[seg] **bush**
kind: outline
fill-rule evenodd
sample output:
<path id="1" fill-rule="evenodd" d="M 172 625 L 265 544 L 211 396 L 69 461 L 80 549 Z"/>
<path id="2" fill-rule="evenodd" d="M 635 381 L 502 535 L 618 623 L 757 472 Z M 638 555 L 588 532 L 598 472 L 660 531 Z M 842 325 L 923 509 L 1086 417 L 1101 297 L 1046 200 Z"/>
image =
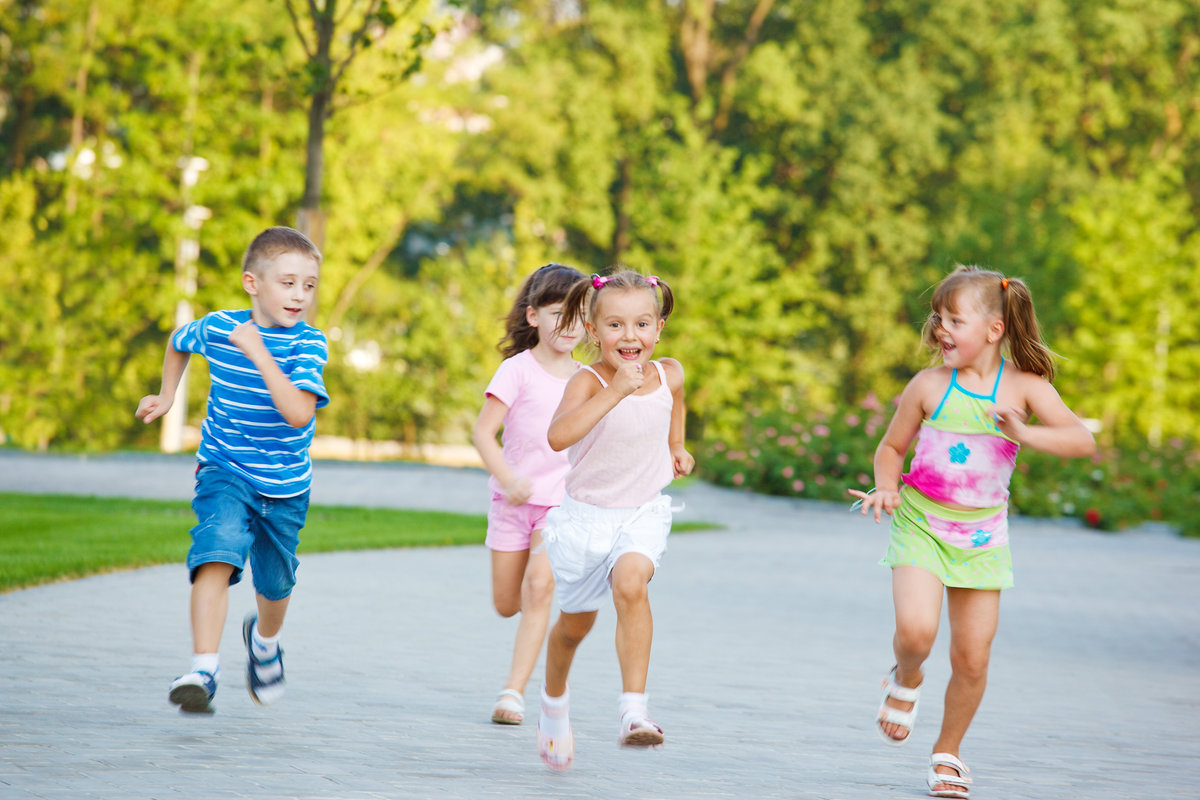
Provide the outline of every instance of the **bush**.
<path id="1" fill-rule="evenodd" d="M 1118 446 L 1102 448 L 1091 459 L 1062 459 L 1025 448 L 1019 456 L 1010 489 L 1012 511 L 1029 516 L 1077 518 L 1090 527 L 1108 531 L 1124 529 L 1148 521 L 1166 521 L 1179 528 L 1184 535 L 1200 537 L 1200 448 L 1177 438 L 1156 449 L 1131 438 Z M 741 437 L 737 441 L 708 440 L 699 447 L 698 474 L 717 484 L 783 496 L 851 502 L 847 489 L 873 487 L 873 455 L 892 413 L 871 396 L 858 407 L 825 412 L 803 412 L 795 407 L 773 410 L 749 408 Z"/>

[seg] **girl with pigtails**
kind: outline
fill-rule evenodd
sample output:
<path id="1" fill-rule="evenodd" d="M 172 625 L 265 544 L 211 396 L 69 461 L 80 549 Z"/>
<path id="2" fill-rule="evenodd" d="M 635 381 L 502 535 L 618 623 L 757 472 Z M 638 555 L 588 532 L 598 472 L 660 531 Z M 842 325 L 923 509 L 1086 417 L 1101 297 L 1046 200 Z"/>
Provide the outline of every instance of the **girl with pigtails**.
<path id="1" fill-rule="evenodd" d="M 674 478 L 690 474 L 695 462 L 684 446 L 684 372 L 678 361 L 668 358 L 653 360 L 655 348 L 675 301 L 667 282 L 626 269 L 573 287 L 564 301 L 559 327 L 567 330 L 581 318 L 599 357 L 570 378 L 548 431 L 549 445 L 556 451 L 567 450 L 570 463 L 563 503 L 548 514 L 544 535 L 561 613 L 549 636 L 538 735 L 538 753 L 546 765 L 556 771 L 566 770 L 574 760 L 574 739 L 568 712 L 568 674 L 577 648 L 593 626 L 599 607 L 611 590 L 617 618 L 616 646 L 623 687 L 618 705 L 619 745 L 642 748 L 663 743 L 663 730 L 648 716 L 646 690 L 653 626 L 647 588 L 665 551 L 672 518 L 669 497 L 660 493 Z"/>
<path id="2" fill-rule="evenodd" d="M 935 797 L 968 798 L 971 779 L 959 755 L 961 743 L 984 694 L 992 640 L 997 629 L 1000 591 L 1013 585 L 1007 521 L 1008 487 L 1018 451 L 1023 446 L 1061 457 L 1086 457 L 1095 451 L 1093 436 L 1053 389 L 1054 355 L 1042 341 L 1030 292 L 1021 280 L 972 266 L 959 266 L 936 287 L 922 337 L 940 363 L 918 373 L 903 390 L 896 412 L 874 458 L 875 488 L 868 492 L 851 489 L 864 515 L 891 515 L 889 548 L 881 563 L 891 568 L 896 630 L 893 639 L 895 664 L 883 682 L 884 692 L 876 720 L 877 731 L 888 744 L 902 745 L 912 737 L 924 675 L 922 667 L 935 642 L 944 596 L 949 613 L 951 677 L 945 693 L 944 715 L 927 774 L 928 793 Z M 915 439 L 915 450 L 907 473 L 902 473 L 906 456 Z"/>

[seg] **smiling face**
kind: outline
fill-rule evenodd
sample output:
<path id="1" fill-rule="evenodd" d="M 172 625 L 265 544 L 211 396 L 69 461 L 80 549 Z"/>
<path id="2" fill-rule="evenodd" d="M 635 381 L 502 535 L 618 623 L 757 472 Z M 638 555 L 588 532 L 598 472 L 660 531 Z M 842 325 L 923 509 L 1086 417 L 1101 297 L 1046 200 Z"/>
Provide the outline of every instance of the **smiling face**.
<path id="1" fill-rule="evenodd" d="M 294 252 L 286 252 L 263 262 L 261 268 L 243 271 L 243 284 L 252 301 L 252 320 L 262 327 L 280 327 L 289 328 L 304 320 L 306 314 L 314 303 L 319 275 L 319 264 L 310 256 Z"/>
<path id="2" fill-rule="evenodd" d="M 606 288 L 599 290 L 593 318 L 587 322 L 588 331 L 599 344 L 601 362 L 615 372 L 623 363 L 646 364 L 652 357 L 655 344 L 665 322 L 659 315 L 655 295 L 648 289 L 628 289 Z"/>
<path id="3" fill-rule="evenodd" d="M 951 302 L 937 309 L 940 322 L 933 330 L 940 345 L 943 362 L 954 369 L 973 365 L 979 356 L 998 346 L 1003 336 L 1004 325 L 998 316 L 986 312 L 971 291 L 964 289 L 951 298 Z"/>

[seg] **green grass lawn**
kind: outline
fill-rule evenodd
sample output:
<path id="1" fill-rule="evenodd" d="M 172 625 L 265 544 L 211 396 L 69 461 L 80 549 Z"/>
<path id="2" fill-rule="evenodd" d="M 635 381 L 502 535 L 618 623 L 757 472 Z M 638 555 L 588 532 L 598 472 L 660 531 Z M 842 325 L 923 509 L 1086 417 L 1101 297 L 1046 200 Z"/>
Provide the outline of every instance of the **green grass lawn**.
<path id="1" fill-rule="evenodd" d="M 196 521 L 188 502 L 120 499 L 59 495 L 0 494 L 0 593 L 110 571 L 185 561 L 190 541 L 188 531 Z M 486 515 L 332 506 L 311 506 L 301 535 L 300 554 L 335 551 L 408 547 L 483 544 L 486 530 Z M 706 523 L 683 523 L 672 526 L 673 533 L 717 527 Z"/>

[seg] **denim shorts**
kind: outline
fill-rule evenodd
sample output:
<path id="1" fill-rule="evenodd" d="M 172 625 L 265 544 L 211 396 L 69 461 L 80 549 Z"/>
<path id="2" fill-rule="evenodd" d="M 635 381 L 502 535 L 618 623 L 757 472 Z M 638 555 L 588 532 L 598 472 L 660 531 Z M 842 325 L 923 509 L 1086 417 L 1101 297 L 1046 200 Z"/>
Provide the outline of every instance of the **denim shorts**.
<path id="1" fill-rule="evenodd" d="M 309 501 L 309 492 L 286 498 L 273 498 L 262 495 L 243 479 L 215 465 L 201 464 L 197 470 L 195 496 L 191 504 L 199 522 L 191 529 L 192 543 L 186 563 L 193 581 L 197 568 L 203 564 L 217 562 L 232 564 L 235 568 L 230 580 L 231 585 L 240 582 L 244 565 L 249 560 L 255 591 L 271 602 L 289 597 L 296 581 L 297 551 L 300 530 L 305 524 Z"/>

